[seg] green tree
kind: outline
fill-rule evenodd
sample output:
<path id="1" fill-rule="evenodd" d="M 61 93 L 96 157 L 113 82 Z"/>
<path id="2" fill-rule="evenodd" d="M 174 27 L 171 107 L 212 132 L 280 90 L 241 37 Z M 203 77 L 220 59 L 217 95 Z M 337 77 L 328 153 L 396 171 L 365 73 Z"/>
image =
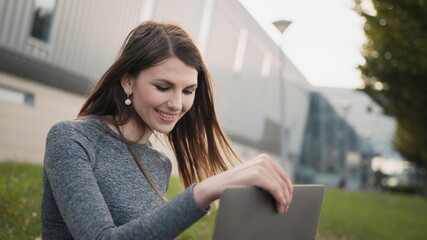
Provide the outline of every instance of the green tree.
<path id="1" fill-rule="evenodd" d="M 365 20 L 364 30 L 368 40 L 364 45 L 362 53 L 365 59 L 365 63 L 359 66 L 365 86 L 362 90 L 383 107 L 385 113 L 394 116 L 398 122 L 393 142 L 394 146 L 405 158 L 414 163 L 425 171 L 427 167 L 427 0 L 355 0 L 355 9 Z M 427 176 L 425 172 L 424 194 L 427 199 Z"/>

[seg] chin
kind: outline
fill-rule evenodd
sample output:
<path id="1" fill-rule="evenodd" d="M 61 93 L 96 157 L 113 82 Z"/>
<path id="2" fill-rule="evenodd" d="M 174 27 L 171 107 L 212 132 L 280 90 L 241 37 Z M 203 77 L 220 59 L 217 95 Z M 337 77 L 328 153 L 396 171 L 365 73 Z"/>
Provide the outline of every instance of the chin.
<path id="1" fill-rule="evenodd" d="M 168 134 L 173 130 L 155 130 L 158 132 L 164 134 Z"/>
<path id="2" fill-rule="evenodd" d="M 160 133 L 167 134 L 171 132 L 175 126 L 175 125 L 171 127 L 170 127 L 154 128 L 154 130 Z"/>

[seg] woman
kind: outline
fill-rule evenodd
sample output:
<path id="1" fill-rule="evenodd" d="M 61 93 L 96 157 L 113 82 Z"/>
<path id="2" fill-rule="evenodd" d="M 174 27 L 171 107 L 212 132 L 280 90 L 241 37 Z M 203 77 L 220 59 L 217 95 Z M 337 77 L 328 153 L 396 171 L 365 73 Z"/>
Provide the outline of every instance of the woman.
<path id="1" fill-rule="evenodd" d="M 61 122 L 52 127 L 47 138 L 44 168 L 44 185 L 42 205 L 42 217 L 43 239 L 170 239 L 177 236 L 206 213 L 211 203 L 218 198 L 222 190 L 232 185 L 253 185 L 264 189 L 272 194 L 276 201 L 277 209 L 280 213 L 286 212 L 292 197 L 292 186 L 288 175 L 267 155 L 261 155 L 227 171 L 229 165 L 239 161 L 221 130 L 215 116 L 210 78 L 199 52 L 187 34 L 177 25 L 147 22 L 138 26 L 128 35 L 118 58 L 102 77 L 81 109 L 77 120 Z M 177 159 L 181 179 L 187 188 L 168 202 L 164 197 L 168 186 L 171 170 L 171 164 L 167 157 L 154 149 L 148 140 L 153 133 L 166 135 Z"/>

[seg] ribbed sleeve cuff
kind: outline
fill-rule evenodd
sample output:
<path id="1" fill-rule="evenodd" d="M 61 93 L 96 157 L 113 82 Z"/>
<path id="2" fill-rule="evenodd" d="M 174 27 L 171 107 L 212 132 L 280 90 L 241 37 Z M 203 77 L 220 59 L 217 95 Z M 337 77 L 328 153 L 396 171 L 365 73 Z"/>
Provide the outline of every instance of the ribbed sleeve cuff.
<path id="1" fill-rule="evenodd" d="M 194 204 L 199 207 L 202 212 L 203 210 L 205 214 L 210 211 L 210 206 L 206 209 L 200 206 L 196 201 L 194 197 L 193 190 L 196 185 L 197 184 L 193 184 L 191 185 L 186 189 L 189 189 L 190 193 L 191 191 L 192 204 Z"/>
<path id="2" fill-rule="evenodd" d="M 194 199 L 193 190 L 195 184 L 188 187 L 182 192 L 163 205 L 159 211 L 155 211 L 149 214 L 146 219 L 152 224 L 148 224 L 155 227 L 153 235 L 157 235 L 156 239 L 169 239 L 177 237 L 180 234 L 201 218 L 208 212 L 210 208 L 206 209 L 202 208 Z"/>

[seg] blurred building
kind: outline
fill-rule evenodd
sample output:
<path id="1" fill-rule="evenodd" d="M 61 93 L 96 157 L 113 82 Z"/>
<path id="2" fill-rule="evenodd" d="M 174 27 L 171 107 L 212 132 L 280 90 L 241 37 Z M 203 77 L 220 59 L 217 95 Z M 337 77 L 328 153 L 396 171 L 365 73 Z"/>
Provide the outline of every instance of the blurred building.
<path id="1" fill-rule="evenodd" d="M 309 114 L 307 121 L 303 145 L 295 176 L 296 181 L 307 183 L 314 182 L 320 182 L 326 185 L 358 190 L 367 188 L 372 177 L 371 160 L 375 155 L 373 147 L 366 139 L 362 138 L 348 122 L 347 117 L 348 106 L 343 105 L 344 110 L 344 114 L 339 114 L 332 104 L 319 92 L 313 91 L 310 97 L 311 100 Z"/>
<path id="2" fill-rule="evenodd" d="M 96 82 L 112 63 L 129 31 L 142 21 L 150 19 L 178 23 L 186 29 L 197 43 L 215 82 L 217 110 L 222 124 L 229 134 L 237 151 L 244 160 L 262 152 L 267 152 L 287 169 L 292 176 L 298 172 L 301 182 L 318 182 L 336 186 L 336 181 L 350 165 L 356 170 L 354 176 L 360 176 L 364 151 L 369 148 L 346 121 L 335 114 L 330 104 L 319 93 L 313 93 L 313 88 L 293 64 L 237 0 L 127 0 L 123 1 L 105 0 L 31 0 L 0 0 L 0 159 L 10 159 L 20 161 L 42 162 L 47 131 L 57 121 L 75 118 L 91 86 Z M 279 159 L 280 141 L 280 85 L 281 74 L 285 80 L 285 123 L 287 158 L 284 162 Z M 310 173 L 330 175 L 328 182 L 318 177 L 309 177 Z M 338 127 L 332 130 L 324 129 L 330 126 L 329 120 L 334 121 Z M 345 145 L 339 145 L 342 139 L 349 139 Z M 322 140 L 331 143 L 319 145 Z M 320 170 L 314 173 L 311 169 Z"/>
<path id="3" fill-rule="evenodd" d="M 414 164 L 409 162 L 396 151 L 392 144 L 396 126 L 396 122 L 393 117 L 385 115 L 382 108 L 371 99 L 368 95 L 361 91 L 351 89 L 329 88 L 322 87 L 315 90 L 323 94 L 334 107 L 339 115 L 345 117 L 350 125 L 359 135 L 367 140 L 373 148 L 376 157 L 372 161 L 372 170 L 379 171 L 384 175 L 383 183 L 388 186 L 405 185 L 422 185 L 419 172 Z M 372 185 L 374 182 L 372 178 Z"/>

